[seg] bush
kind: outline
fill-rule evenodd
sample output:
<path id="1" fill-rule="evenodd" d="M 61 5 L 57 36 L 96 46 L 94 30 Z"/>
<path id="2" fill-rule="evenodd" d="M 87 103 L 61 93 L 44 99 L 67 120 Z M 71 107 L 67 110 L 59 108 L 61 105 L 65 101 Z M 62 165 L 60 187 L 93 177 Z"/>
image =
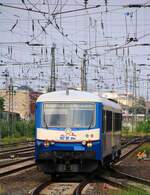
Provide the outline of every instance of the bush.
<path id="1" fill-rule="evenodd" d="M 150 133 L 150 119 L 146 119 L 148 120 L 141 121 L 137 123 L 136 130 L 137 132 Z"/>
<path id="2" fill-rule="evenodd" d="M 2 119 L 1 121 L 0 119 L 0 128 L 1 136 L 2 138 L 8 136 L 9 134 L 9 123 Z"/>
<path id="3" fill-rule="evenodd" d="M 5 120 L 2 120 L 1 118 L 0 122 L 0 126 L 1 136 L 2 138 L 10 136 L 19 137 L 24 137 L 22 136 L 31 137 L 31 139 L 34 135 L 34 121 L 24 121 L 26 120 L 14 121 L 13 124 L 13 128 L 11 124 L 11 123 Z"/>

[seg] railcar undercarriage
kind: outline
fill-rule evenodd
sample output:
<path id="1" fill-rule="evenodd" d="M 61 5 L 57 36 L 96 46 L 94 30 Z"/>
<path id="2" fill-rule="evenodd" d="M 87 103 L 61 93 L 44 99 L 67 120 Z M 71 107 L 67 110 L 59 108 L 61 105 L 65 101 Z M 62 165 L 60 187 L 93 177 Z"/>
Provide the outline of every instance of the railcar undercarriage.
<path id="1" fill-rule="evenodd" d="M 70 172 L 74 173 L 83 172 L 83 173 L 90 172 L 94 171 L 97 167 L 98 168 L 99 163 L 96 159 L 96 155 L 95 152 L 91 151 L 83 152 L 62 151 L 56 151 L 54 152 L 46 152 L 39 155 L 39 158 L 36 162 L 39 168 L 46 173 L 55 173 L 53 172 L 59 173 Z"/>

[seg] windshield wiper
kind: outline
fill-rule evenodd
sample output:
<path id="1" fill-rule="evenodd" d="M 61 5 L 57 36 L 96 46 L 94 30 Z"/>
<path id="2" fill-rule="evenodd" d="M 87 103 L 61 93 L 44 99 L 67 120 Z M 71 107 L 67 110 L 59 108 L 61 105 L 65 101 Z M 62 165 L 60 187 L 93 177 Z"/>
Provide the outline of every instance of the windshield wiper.
<path id="1" fill-rule="evenodd" d="M 46 126 L 47 130 L 48 128 L 48 126 L 45 115 L 45 112 L 43 112 L 44 115 L 43 116 L 44 122 Z"/>
<path id="2" fill-rule="evenodd" d="M 90 129 L 92 125 L 94 117 L 94 113 L 91 118 L 91 119 L 88 129 Z"/>

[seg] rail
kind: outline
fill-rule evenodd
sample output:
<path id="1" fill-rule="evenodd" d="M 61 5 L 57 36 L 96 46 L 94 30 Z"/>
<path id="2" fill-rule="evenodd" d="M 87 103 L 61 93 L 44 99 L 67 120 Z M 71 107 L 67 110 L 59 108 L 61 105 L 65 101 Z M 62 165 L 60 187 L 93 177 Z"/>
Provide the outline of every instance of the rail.
<path id="1" fill-rule="evenodd" d="M 15 168 L 11 167 L 8 166 L 8 169 L 2 171 L 2 170 L 1 168 L 0 178 L 5 177 L 3 176 L 7 176 L 11 174 L 16 173 L 20 171 L 22 171 L 32 167 L 36 167 L 36 165 L 34 161 L 30 160 L 31 161 L 27 160 L 30 161 L 26 164 L 21 166 L 21 165 L 20 163 L 19 167 L 13 167 Z M 16 164 L 12 165 L 13 166 Z"/>
<path id="2" fill-rule="evenodd" d="M 40 184 L 32 191 L 31 195 L 39 195 L 42 190 L 52 183 L 51 179 L 46 181 L 45 181 Z"/>

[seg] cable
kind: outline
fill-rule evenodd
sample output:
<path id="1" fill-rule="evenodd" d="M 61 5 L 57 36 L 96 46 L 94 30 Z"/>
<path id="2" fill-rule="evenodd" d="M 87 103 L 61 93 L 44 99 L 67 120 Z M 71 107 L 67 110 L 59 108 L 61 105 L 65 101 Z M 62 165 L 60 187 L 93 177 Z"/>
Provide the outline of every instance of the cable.
<path id="1" fill-rule="evenodd" d="M 7 5 L 2 3 L 0 3 L 0 6 L 12 8 L 26 11 L 33 12 L 46 15 L 50 13 L 42 11 L 39 10 L 39 11 L 29 8 L 25 8 L 14 6 Z M 56 15 L 69 13 L 74 12 L 83 11 L 88 9 L 92 9 L 100 7 L 100 5 L 96 5 L 96 6 L 87 7 L 86 9 L 84 8 L 79 9 L 69 10 L 61 12 L 52 13 L 51 16 L 55 16 Z"/>

